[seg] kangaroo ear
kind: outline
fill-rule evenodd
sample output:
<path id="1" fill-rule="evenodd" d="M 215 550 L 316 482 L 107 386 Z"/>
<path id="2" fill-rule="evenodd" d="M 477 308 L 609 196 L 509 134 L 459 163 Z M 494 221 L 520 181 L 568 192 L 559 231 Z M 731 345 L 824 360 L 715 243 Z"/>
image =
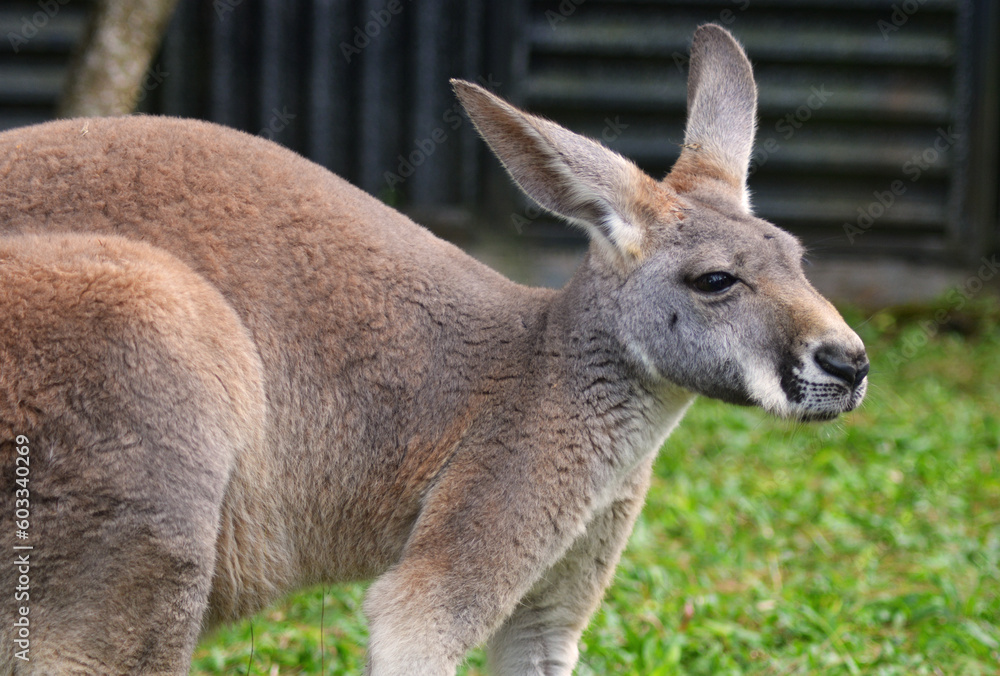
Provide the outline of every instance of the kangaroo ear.
<path id="1" fill-rule="evenodd" d="M 637 205 L 637 198 L 644 183 L 655 183 L 631 162 L 596 142 L 571 132 L 552 122 L 521 111 L 477 85 L 462 80 L 451 80 L 456 94 L 479 132 L 520 188 L 543 208 L 582 228 L 611 255 L 629 260 L 640 256 L 645 230 Z"/>
<path id="2" fill-rule="evenodd" d="M 751 65 L 742 48 L 728 31 L 717 25 L 707 24 L 698 28 L 694 34 L 689 68 L 687 102 L 688 112 L 684 148 L 667 181 L 679 192 L 693 191 L 705 179 L 721 180 L 728 191 L 732 191 L 749 212 L 749 195 L 746 184 L 756 124 L 757 93 Z"/>

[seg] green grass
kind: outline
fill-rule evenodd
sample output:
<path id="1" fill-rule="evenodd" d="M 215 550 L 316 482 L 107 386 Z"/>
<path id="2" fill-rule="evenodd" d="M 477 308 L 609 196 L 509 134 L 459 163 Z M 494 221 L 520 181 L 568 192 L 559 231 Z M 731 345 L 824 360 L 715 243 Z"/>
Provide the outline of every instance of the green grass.
<path id="1" fill-rule="evenodd" d="M 867 343 L 872 361 L 871 388 L 863 408 L 832 423 L 816 426 L 775 421 L 760 412 L 700 399 L 661 451 L 648 501 L 604 604 L 584 636 L 578 674 L 721 675 L 863 674 L 952 676 L 1000 673 L 1000 314 L 994 299 L 957 310 L 947 304 L 849 318 Z M 345 674 L 361 673 L 366 632 L 360 610 L 363 586 L 309 590 L 254 618 L 205 638 L 196 654 L 194 674 L 247 673 L 254 630 L 252 674 L 317 674 Z M 481 653 L 475 652 L 463 674 L 485 674 Z"/>

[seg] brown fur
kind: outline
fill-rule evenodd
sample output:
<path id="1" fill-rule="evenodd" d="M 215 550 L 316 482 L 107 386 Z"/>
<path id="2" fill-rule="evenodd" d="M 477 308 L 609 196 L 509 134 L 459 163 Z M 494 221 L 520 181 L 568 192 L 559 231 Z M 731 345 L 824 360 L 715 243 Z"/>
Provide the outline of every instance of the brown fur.
<path id="1" fill-rule="evenodd" d="M 0 672 L 32 674 L 186 673 L 196 638 L 208 626 L 255 612 L 289 590 L 315 583 L 378 577 L 365 600 L 371 631 L 368 671 L 373 674 L 451 674 L 470 647 L 488 640 L 491 661 L 499 674 L 569 674 L 576 661 L 577 640 L 608 582 L 644 498 L 654 454 L 697 392 L 805 419 L 831 417 L 858 405 L 868 371 L 860 341 L 802 277 L 795 239 L 748 213 L 742 188 L 689 172 L 657 183 L 607 149 L 507 104 L 472 84 L 456 82 L 456 91 L 476 124 L 515 178 L 540 205 L 587 229 L 594 243 L 573 280 L 560 292 L 516 285 L 325 170 L 270 142 L 202 122 L 146 117 L 62 121 L 0 133 L 0 509 L 13 514 L 15 438 L 26 435 L 31 447 L 31 662 L 13 658 L 15 604 L 0 605 Z M 694 110 L 715 96 L 731 102 L 745 135 L 756 97 L 746 57 L 722 28 L 701 28 Z M 692 114 L 689 142 L 716 146 L 730 176 L 748 161 L 749 140 L 727 135 L 709 113 Z M 697 280 L 720 269 L 740 280 L 719 293 L 702 290 Z M 18 575 L 5 566 L 0 583 L 13 590 Z M 6 521 L 0 540 L 11 551 L 14 528 Z"/>

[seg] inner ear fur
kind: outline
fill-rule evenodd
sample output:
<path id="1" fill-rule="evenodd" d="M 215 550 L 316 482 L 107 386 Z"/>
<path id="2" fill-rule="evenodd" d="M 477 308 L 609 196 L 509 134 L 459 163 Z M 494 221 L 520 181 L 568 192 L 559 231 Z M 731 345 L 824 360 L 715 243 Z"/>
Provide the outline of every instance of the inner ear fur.
<path id="1" fill-rule="evenodd" d="M 689 69 L 687 103 L 688 113 L 684 145 L 680 156 L 665 181 L 678 192 L 693 192 L 703 189 L 721 189 L 737 199 L 748 212 L 750 207 L 746 184 L 756 125 L 757 92 L 751 65 L 742 48 L 729 32 L 716 24 L 705 24 L 694 33 Z"/>
<path id="2" fill-rule="evenodd" d="M 630 161 L 597 142 L 574 133 L 546 119 L 523 112 L 477 85 L 454 79 L 452 83 L 459 99 L 479 132 L 520 188 L 543 208 L 584 229 L 608 255 L 631 260 L 641 256 L 653 200 L 666 191 Z"/>

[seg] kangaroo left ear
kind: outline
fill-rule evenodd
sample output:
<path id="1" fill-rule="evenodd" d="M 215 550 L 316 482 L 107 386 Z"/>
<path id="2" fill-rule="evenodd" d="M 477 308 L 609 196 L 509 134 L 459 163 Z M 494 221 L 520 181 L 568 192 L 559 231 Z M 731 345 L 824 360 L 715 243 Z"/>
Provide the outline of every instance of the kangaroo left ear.
<path id="1" fill-rule="evenodd" d="M 521 189 L 545 209 L 586 230 L 607 254 L 615 258 L 634 259 L 640 257 L 645 233 L 644 212 L 641 208 L 642 197 L 663 189 L 631 162 L 596 142 L 576 134 L 550 121 L 523 112 L 475 84 L 459 80 L 451 80 L 456 94 L 479 132 Z"/>
<path id="2" fill-rule="evenodd" d="M 687 192 L 698 188 L 706 179 L 720 181 L 726 191 L 734 195 L 746 210 L 750 210 L 749 194 L 746 184 L 756 125 L 757 92 L 751 65 L 742 48 L 729 32 L 717 25 L 707 24 L 698 28 L 693 38 L 689 70 L 687 100 L 688 112 L 684 148 L 666 181 L 679 192 Z"/>

